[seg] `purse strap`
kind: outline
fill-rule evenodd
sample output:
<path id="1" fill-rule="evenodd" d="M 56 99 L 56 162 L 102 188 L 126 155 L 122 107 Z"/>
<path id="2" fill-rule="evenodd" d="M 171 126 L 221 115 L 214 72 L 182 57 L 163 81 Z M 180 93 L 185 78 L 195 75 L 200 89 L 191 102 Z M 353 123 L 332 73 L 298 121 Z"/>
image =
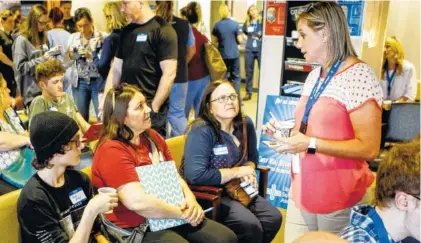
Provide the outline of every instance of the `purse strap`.
<path id="1" fill-rule="evenodd" d="M 157 148 L 154 142 L 148 137 L 149 143 L 150 141 L 151 150 L 152 150 L 150 154 L 151 160 L 153 165 L 154 164 L 159 163 L 161 162 L 160 153 Z"/>
<path id="2" fill-rule="evenodd" d="M 246 125 L 247 127 L 246 120 L 246 116 L 244 115 L 242 115 L 242 121 L 243 139 L 243 152 L 241 157 L 238 162 L 233 166 L 235 167 L 240 166 L 240 165 L 246 156 L 248 151 L 247 138 L 247 132 Z"/>

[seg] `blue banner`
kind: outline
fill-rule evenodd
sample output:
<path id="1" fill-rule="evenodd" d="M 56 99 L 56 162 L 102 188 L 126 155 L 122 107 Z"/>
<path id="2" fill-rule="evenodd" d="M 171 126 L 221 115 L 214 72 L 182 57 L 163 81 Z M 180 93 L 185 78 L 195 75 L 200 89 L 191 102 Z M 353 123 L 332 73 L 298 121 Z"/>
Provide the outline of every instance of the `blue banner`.
<path id="1" fill-rule="evenodd" d="M 364 0 L 338 0 L 337 2 L 342 8 L 347 18 L 347 21 L 351 37 L 352 36 L 361 36 L 362 34 L 363 17 L 364 7 Z"/>
<path id="2" fill-rule="evenodd" d="M 267 197 L 266 198 L 273 206 L 285 209 L 287 208 L 288 194 L 291 182 L 291 166 L 292 156 L 288 154 L 282 154 L 278 153 L 263 143 L 265 141 L 269 141 L 273 140 L 262 133 L 260 137 L 259 150 L 259 161 L 258 165 L 268 167 L 270 168 L 268 179 Z M 294 111 L 299 99 L 294 97 L 289 97 L 268 95 L 266 101 L 263 120 L 263 124 L 267 124 L 273 115 L 276 120 L 287 121 L 294 121 Z"/>

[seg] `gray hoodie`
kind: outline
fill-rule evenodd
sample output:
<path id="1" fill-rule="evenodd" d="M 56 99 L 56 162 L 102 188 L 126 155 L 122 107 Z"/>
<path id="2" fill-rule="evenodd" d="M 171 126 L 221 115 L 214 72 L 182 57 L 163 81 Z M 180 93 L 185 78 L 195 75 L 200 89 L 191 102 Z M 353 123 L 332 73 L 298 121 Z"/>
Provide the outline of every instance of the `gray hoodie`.
<path id="1" fill-rule="evenodd" d="M 17 83 L 18 87 L 18 91 L 22 95 L 24 103 L 27 106 L 37 96 L 41 94 L 41 91 L 37 84 L 35 76 L 35 66 L 46 61 L 46 58 L 43 57 L 44 51 L 39 49 L 35 48 L 27 38 L 20 34 L 16 39 L 12 47 L 13 55 L 13 59 L 15 67 L 15 79 Z"/>

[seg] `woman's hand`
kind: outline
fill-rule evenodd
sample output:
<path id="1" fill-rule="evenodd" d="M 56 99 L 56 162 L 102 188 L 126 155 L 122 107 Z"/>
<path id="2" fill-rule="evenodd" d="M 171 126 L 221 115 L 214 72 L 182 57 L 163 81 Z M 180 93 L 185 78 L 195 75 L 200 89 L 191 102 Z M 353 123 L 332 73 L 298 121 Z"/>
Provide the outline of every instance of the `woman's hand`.
<path id="1" fill-rule="evenodd" d="M 108 211 L 112 210 L 118 206 L 118 198 L 117 193 L 103 193 L 97 195 L 89 201 L 88 207 L 89 205 L 95 213 L 98 214 L 104 213 Z"/>
<path id="2" fill-rule="evenodd" d="M 271 118 L 268 123 L 264 124 L 262 128 L 264 135 L 268 136 L 273 138 L 276 132 L 278 126 L 279 128 L 280 126 L 280 125 L 278 121 L 272 118 Z"/>
<path id="3" fill-rule="evenodd" d="M 277 146 L 272 147 L 272 150 L 273 149 L 279 153 L 289 153 L 294 154 L 307 151 L 309 145 L 310 139 L 311 138 L 299 132 L 296 132 L 293 137 L 285 138 L 274 135 L 275 139 L 278 141 L 279 145 Z"/>
<path id="4" fill-rule="evenodd" d="M 194 227 L 198 225 L 203 221 L 204 217 L 204 213 L 202 207 L 199 205 L 194 197 L 186 197 L 183 202 L 181 208 L 182 214 L 181 218 L 189 223 Z"/>
<path id="5" fill-rule="evenodd" d="M 256 179 L 256 175 L 254 174 L 250 174 L 252 175 L 243 176 L 245 177 L 240 178 L 242 182 L 246 182 L 251 184 L 257 191 L 258 187 L 258 184 Z"/>

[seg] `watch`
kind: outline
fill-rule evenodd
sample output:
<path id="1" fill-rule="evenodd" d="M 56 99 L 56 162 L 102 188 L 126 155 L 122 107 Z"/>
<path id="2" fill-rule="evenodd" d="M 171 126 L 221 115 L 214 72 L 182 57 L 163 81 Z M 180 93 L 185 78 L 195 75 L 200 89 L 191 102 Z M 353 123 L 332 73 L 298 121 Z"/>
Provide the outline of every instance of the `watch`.
<path id="1" fill-rule="evenodd" d="M 316 138 L 312 137 L 310 139 L 309 145 L 307 151 L 308 154 L 315 154 L 316 152 Z"/>

